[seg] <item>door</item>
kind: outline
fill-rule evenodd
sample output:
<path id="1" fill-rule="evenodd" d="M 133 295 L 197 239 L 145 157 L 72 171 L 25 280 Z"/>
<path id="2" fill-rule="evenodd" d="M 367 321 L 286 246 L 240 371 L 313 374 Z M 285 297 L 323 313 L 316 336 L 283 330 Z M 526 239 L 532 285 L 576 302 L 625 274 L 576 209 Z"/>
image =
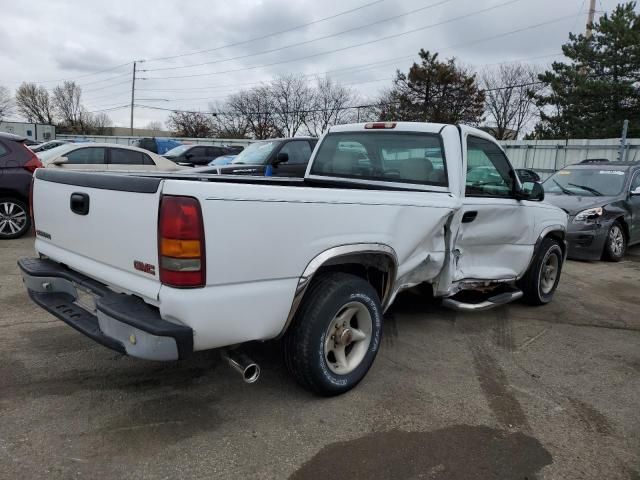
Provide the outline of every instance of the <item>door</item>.
<path id="1" fill-rule="evenodd" d="M 526 270 L 533 251 L 535 220 L 534 208 L 526 208 L 526 202 L 517 201 L 514 196 L 516 178 L 515 173 L 506 156 L 494 141 L 475 134 L 469 136 L 463 128 L 464 143 L 463 162 L 466 167 L 465 190 L 461 220 L 454 247 L 454 255 L 457 259 L 455 280 L 468 279 L 497 280 L 508 279 L 520 276 Z"/>
<path id="2" fill-rule="evenodd" d="M 121 148 L 108 148 L 108 159 L 109 164 L 108 169 L 111 171 L 144 171 L 157 170 L 157 167 L 151 158 L 143 152 Z"/>
<path id="3" fill-rule="evenodd" d="M 185 162 L 191 164 L 200 166 L 208 164 L 207 147 L 203 146 L 195 146 L 187 151 L 184 156 L 185 158 Z"/>
<path id="4" fill-rule="evenodd" d="M 107 169 L 106 149 L 103 147 L 81 147 L 67 153 L 64 155 L 67 159 L 66 163 L 60 165 L 58 166 L 64 169 L 79 170 L 94 170 L 98 171 Z"/>
<path id="5" fill-rule="evenodd" d="M 307 140 L 294 140 L 283 145 L 278 153 L 286 153 L 288 156 L 288 161 L 277 165 L 273 167 L 273 176 L 299 177 L 303 177 L 312 152 L 311 146 Z"/>
<path id="6" fill-rule="evenodd" d="M 630 243 L 640 242 L 640 194 L 633 195 L 631 192 L 633 192 L 640 188 L 640 170 L 635 172 L 630 185 L 630 193 L 629 200 L 632 222 L 631 221 Z"/>

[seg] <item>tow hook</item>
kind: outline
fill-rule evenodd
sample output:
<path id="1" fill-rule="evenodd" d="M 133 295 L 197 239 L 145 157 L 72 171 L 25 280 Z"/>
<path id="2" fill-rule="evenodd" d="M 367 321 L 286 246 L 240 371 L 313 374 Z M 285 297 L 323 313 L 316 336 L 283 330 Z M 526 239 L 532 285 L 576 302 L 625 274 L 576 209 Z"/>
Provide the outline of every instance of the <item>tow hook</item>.
<path id="1" fill-rule="evenodd" d="M 243 377 L 244 382 L 251 384 L 257 381 L 260 375 L 260 366 L 252 360 L 245 354 L 236 350 L 224 349 L 220 352 L 222 357 L 228 364 Z"/>

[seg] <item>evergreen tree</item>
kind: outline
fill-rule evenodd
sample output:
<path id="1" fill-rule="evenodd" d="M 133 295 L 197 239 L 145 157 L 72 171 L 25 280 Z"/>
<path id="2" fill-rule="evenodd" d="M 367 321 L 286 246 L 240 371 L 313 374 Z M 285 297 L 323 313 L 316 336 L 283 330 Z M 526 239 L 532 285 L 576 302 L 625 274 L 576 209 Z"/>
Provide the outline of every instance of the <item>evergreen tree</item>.
<path id="1" fill-rule="evenodd" d="M 379 102 L 379 115 L 382 120 L 394 120 L 448 123 L 459 123 L 478 124 L 482 119 L 485 98 L 477 83 L 475 75 L 456 65 L 454 58 L 443 62 L 439 61 L 437 53 L 431 54 L 427 51 L 421 49 L 419 53 L 422 61 L 420 65 L 414 63 L 407 74 L 398 71 L 392 88 L 382 96 Z"/>
<path id="2" fill-rule="evenodd" d="M 569 42 L 562 47 L 565 56 L 570 59 L 570 63 L 554 62 L 551 69 L 538 77 L 547 87 L 539 94 L 534 96 L 537 105 L 541 110 L 540 121 L 531 137 L 538 138 L 614 138 L 620 136 L 624 119 L 629 119 L 629 136 L 640 136 L 640 16 L 636 11 L 636 1 L 618 5 L 611 15 L 604 14 L 593 26 L 593 36 L 569 34 Z"/>

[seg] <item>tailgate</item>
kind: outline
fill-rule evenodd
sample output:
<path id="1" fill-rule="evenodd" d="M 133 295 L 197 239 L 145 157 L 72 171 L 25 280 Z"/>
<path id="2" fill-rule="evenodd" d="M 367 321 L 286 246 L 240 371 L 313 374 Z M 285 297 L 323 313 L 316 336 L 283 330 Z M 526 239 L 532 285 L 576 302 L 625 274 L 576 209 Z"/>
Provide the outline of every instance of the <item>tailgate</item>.
<path id="1" fill-rule="evenodd" d="M 113 174 L 73 172 L 42 168 L 36 171 L 33 192 L 33 204 L 36 233 L 36 251 L 77 271 L 108 285 L 118 291 L 137 294 L 152 302 L 156 301 L 161 284 L 158 277 L 157 222 L 162 179 Z"/>

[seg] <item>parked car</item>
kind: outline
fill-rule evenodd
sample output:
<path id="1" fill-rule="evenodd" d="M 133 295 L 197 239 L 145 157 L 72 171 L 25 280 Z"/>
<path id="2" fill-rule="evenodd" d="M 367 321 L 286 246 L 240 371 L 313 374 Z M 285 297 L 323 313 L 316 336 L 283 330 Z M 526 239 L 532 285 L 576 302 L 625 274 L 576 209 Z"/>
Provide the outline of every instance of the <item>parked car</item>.
<path id="1" fill-rule="evenodd" d="M 484 131 L 464 126 L 401 122 L 375 122 L 331 127 L 315 150 L 305 178 L 287 178 L 182 174 L 68 175 L 52 169 L 37 169 L 33 188 L 38 257 L 18 261 L 28 293 L 38 305 L 104 346 L 137 357 L 156 360 L 173 360 L 189 356 L 193 351 L 225 347 L 224 354 L 248 383 L 257 380 L 260 368 L 236 347 L 245 342 L 282 338 L 285 363 L 295 379 L 306 388 L 321 395 L 336 395 L 352 389 L 369 371 L 381 343 L 383 315 L 399 291 L 423 284 L 449 308 L 467 311 L 484 310 L 521 298 L 533 306 L 550 303 L 559 281 L 566 250 L 564 238 L 568 216 L 560 209 L 541 201 L 545 194 L 538 183 L 526 194 L 499 144 Z M 490 185 L 464 183 L 468 157 L 502 178 Z M 472 292 L 471 298 L 457 295 Z"/>
<path id="2" fill-rule="evenodd" d="M 195 173 L 213 173 L 239 175 L 261 175 L 292 177 L 303 177 L 305 173 L 309 159 L 318 139 L 311 137 L 295 137 L 291 138 L 272 139 L 254 142 L 235 157 L 230 164 L 222 166 L 217 165 L 197 169 Z"/>
<path id="3" fill-rule="evenodd" d="M 210 162 L 209 162 L 208 166 L 218 166 L 231 164 L 233 160 L 237 155 L 224 155 L 219 157 L 218 157 Z"/>
<path id="4" fill-rule="evenodd" d="M 135 141 L 132 145 L 136 147 L 144 149 L 157 154 L 162 155 L 174 148 L 183 144 L 181 142 L 173 139 L 166 138 L 152 137 L 142 138 Z"/>
<path id="5" fill-rule="evenodd" d="M 87 170 L 102 171 L 106 170 L 131 171 L 176 170 L 180 168 L 176 164 L 165 158 L 148 151 L 135 147 L 115 144 L 87 143 L 78 144 L 74 143 L 69 143 L 38 154 L 44 168 L 59 168 L 75 170 Z"/>
<path id="6" fill-rule="evenodd" d="M 180 145 L 166 152 L 163 156 L 180 165 L 197 166 L 206 166 L 214 159 L 224 155 L 237 154 L 242 147 L 232 146 L 234 147 L 226 146 L 209 145 L 197 144 L 191 145 Z"/>
<path id="7" fill-rule="evenodd" d="M 620 261 L 624 256 L 628 246 L 640 242 L 640 162 L 630 163 L 610 162 L 606 160 L 591 160 L 578 164 L 569 166 L 557 172 L 543 183 L 547 202 L 562 208 L 569 214 L 569 224 L 567 238 L 569 245 L 569 257 L 575 259 Z"/>
<path id="8" fill-rule="evenodd" d="M 69 143 L 69 141 L 65 140 L 53 140 L 43 143 L 29 147 L 34 153 L 38 153 Z"/>
<path id="9" fill-rule="evenodd" d="M 33 172 L 42 165 L 36 155 L 24 145 L 25 137 L 0 132 L 0 239 L 8 239 L 17 238 L 25 234 L 29 231 L 31 224 L 29 212 L 29 193 Z"/>

